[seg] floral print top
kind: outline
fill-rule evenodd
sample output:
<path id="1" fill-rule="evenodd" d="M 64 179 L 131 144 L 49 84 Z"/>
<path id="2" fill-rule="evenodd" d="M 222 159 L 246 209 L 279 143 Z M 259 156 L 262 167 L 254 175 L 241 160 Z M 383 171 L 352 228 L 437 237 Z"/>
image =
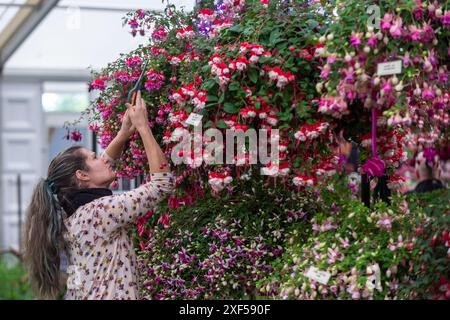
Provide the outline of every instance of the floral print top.
<path id="1" fill-rule="evenodd" d="M 64 220 L 67 231 L 63 234 L 68 246 L 69 260 L 66 299 L 139 299 L 138 291 L 136 259 L 129 230 L 139 216 L 144 215 L 169 193 L 173 188 L 173 177 L 171 173 L 152 173 L 149 182 L 131 191 L 120 194 L 99 198 L 78 208 L 74 214 Z"/>

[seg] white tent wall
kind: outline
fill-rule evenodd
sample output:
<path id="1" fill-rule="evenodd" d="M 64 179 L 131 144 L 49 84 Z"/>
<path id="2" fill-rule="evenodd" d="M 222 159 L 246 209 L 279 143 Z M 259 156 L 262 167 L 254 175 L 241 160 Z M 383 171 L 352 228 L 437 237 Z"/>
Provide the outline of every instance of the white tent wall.
<path id="1" fill-rule="evenodd" d="M 11 248 L 18 249 L 19 243 L 19 210 L 23 213 L 23 209 L 29 199 L 33 186 L 44 169 L 44 158 L 43 115 L 41 105 L 41 83 L 37 81 L 8 81 L 3 79 L 1 85 L 1 160 L 1 186 L 2 200 L 1 204 L 2 236 L 2 247 L 7 249 Z M 18 203 L 18 175 L 21 179 L 21 204 Z"/>
<path id="2" fill-rule="evenodd" d="M 48 135 L 48 126 L 62 126 L 63 122 L 77 119 L 80 114 L 68 113 L 52 113 L 46 114 L 43 109 L 42 102 L 43 84 L 48 81 L 64 83 L 69 82 L 87 82 L 89 78 L 89 72 L 71 72 L 62 70 L 58 72 L 53 71 L 29 70 L 27 75 L 23 70 L 10 70 L 5 71 L 0 83 L 1 100 L 0 98 L 0 137 L 1 141 L 0 156 L 0 175 L 1 179 L 0 198 L 0 249 L 4 250 L 11 249 L 19 250 L 19 228 L 25 219 L 25 210 L 30 200 L 32 191 L 39 178 L 46 177 L 46 173 L 49 162 Z M 21 203 L 19 208 L 18 197 L 18 177 L 19 173 L 21 181 Z M 86 138 L 90 147 L 91 137 Z M 19 211 L 21 218 L 19 223 Z"/>

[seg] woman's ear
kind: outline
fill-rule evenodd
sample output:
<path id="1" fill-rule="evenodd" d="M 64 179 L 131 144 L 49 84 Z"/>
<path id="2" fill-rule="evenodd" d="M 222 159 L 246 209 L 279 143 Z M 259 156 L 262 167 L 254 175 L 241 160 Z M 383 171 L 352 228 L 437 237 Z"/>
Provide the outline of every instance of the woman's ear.
<path id="1" fill-rule="evenodd" d="M 86 182 L 90 180 L 90 177 L 89 176 L 85 171 L 81 170 L 77 170 L 75 173 L 76 177 L 79 181 Z"/>

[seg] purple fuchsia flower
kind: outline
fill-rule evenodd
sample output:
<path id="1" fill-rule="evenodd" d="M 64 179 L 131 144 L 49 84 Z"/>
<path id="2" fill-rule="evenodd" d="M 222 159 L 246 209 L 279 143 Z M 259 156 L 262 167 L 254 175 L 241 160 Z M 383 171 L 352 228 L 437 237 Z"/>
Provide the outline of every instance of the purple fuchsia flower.
<path id="1" fill-rule="evenodd" d="M 426 147 L 428 148 L 424 148 L 423 152 L 423 156 L 426 160 L 427 163 L 431 166 L 435 163 L 435 159 L 438 155 L 438 154 L 435 149 L 431 147 Z"/>
<path id="2" fill-rule="evenodd" d="M 403 33 L 402 24 L 402 20 L 401 18 L 397 18 L 391 26 L 389 30 L 389 31 L 391 35 L 394 39 L 397 39 L 401 37 Z"/>
<path id="3" fill-rule="evenodd" d="M 361 43 L 361 35 L 358 33 L 352 32 L 352 34 L 350 40 L 350 45 L 354 47 L 358 47 Z"/>
<path id="4" fill-rule="evenodd" d="M 393 17 L 393 15 L 391 14 L 387 14 L 387 12 L 383 18 L 382 18 L 380 22 L 380 26 L 382 31 L 386 31 L 390 29 L 392 24 L 391 24 Z"/>
<path id="5" fill-rule="evenodd" d="M 441 20 L 442 24 L 446 27 L 450 27 L 450 11 L 448 10 L 447 9 L 443 15 L 442 14 Z"/>
<path id="6" fill-rule="evenodd" d="M 373 158 L 368 160 L 367 160 L 365 164 L 362 167 L 363 171 L 369 176 L 374 177 L 380 177 L 384 176 L 385 165 L 383 161 L 381 159 L 377 158 Z"/>

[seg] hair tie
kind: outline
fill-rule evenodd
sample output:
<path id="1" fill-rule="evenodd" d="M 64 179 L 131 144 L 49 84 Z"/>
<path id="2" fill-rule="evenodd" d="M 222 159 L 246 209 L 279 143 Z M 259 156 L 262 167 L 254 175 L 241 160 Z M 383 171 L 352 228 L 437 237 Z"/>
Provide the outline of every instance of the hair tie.
<path id="1" fill-rule="evenodd" d="M 56 194 L 58 191 L 58 189 L 56 185 L 53 180 L 46 179 L 45 182 L 46 182 L 48 187 L 52 194 Z"/>

